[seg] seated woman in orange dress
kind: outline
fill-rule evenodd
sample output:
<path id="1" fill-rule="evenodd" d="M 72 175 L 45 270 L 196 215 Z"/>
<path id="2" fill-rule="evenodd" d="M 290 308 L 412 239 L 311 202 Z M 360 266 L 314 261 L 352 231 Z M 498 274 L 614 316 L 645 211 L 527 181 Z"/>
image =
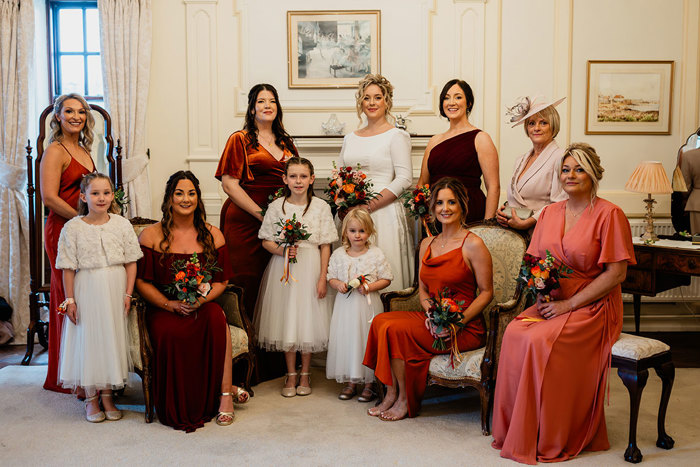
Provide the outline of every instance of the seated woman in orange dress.
<path id="1" fill-rule="evenodd" d="M 420 253 L 422 259 L 419 271 L 419 289 L 422 311 L 398 311 L 380 314 L 373 319 L 370 330 L 363 364 L 374 370 L 378 380 L 387 385 L 386 395 L 382 403 L 369 409 L 368 413 L 385 421 L 393 421 L 417 416 L 425 390 L 430 362 L 433 355 L 450 352 L 432 349 L 433 340 L 438 336 L 434 327 L 426 318 L 425 312 L 429 307 L 428 298 L 446 287 L 455 293 L 455 300 L 465 301 L 463 327 L 456 333 L 457 344 L 460 352 L 484 346 L 486 329 L 482 311 L 493 298 L 492 265 L 490 253 L 481 239 L 464 228 L 468 212 L 468 199 L 466 189 L 458 180 L 445 176 L 433 186 L 430 201 L 430 212 L 442 225 L 441 235 L 424 239 L 421 244 Z"/>
<path id="2" fill-rule="evenodd" d="M 627 264 L 635 264 L 630 226 L 624 213 L 619 207 L 595 195 L 604 170 L 594 149 L 585 143 L 574 143 L 563 153 L 560 180 L 570 199 L 546 206 L 539 217 L 528 252 L 532 256 L 545 257 L 547 252 L 574 271 L 560 281 L 561 288 L 553 292 L 554 301 L 546 303 L 539 301 L 513 320 L 505 331 L 498 368 L 493 417 L 493 447 L 501 450 L 501 456 L 529 464 L 563 461 L 578 455 L 582 450 L 595 451 L 609 449 L 603 406 L 612 345 L 620 335 L 622 324 L 621 283 L 626 276 Z"/>
<path id="3" fill-rule="evenodd" d="M 144 255 L 138 263 L 136 287 L 148 304 L 146 319 L 153 352 L 153 389 L 155 410 L 161 423 L 190 433 L 215 417 L 218 425 L 229 425 L 234 421 L 233 402 L 246 403 L 250 395 L 245 391 L 232 385 L 232 348 L 229 328 L 222 308 L 214 301 L 224 290 L 232 273 L 223 235 L 220 230 L 206 222 L 199 182 L 191 171 L 178 171 L 168 179 L 162 206 L 163 220 L 144 229 L 139 238 Z M 174 281 L 176 273 L 172 268 L 174 261 L 190 259 L 193 253 L 197 253 L 201 265 L 215 264 L 219 271 L 213 271 L 208 294 L 206 284 L 199 285 L 206 296 L 198 296 L 196 303 L 190 304 L 179 300 L 167 289 Z"/>

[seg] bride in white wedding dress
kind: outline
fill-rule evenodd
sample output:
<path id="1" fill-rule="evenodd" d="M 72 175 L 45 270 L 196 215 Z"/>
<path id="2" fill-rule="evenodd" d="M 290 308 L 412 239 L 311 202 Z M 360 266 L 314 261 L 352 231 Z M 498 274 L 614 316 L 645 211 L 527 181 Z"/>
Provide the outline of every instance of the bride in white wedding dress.
<path id="1" fill-rule="evenodd" d="M 360 164 L 362 170 L 373 183 L 373 188 L 380 196 L 366 204 L 377 229 L 377 245 L 389 261 L 394 277 L 390 286 L 383 291 L 399 290 L 413 285 L 414 251 L 412 238 L 403 206 L 398 196 L 412 184 L 411 140 L 408 133 L 393 126 L 387 119 L 392 106 L 393 87 L 384 76 L 369 74 L 360 81 L 356 96 L 358 117 L 364 114 L 367 120 L 367 126 L 345 136 L 338 162 L 338 167 L 347 166 L 355 168 Z"/>

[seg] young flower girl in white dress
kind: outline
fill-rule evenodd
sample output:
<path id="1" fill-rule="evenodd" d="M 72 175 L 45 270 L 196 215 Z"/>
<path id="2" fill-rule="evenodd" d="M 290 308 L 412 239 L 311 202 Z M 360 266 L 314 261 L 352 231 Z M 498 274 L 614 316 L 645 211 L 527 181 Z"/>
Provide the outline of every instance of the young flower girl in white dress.
<path id="1" fill-rule="evenodd" d="M 334 251 L 330 260 L 328 278 L 330 285 L 339 292 L 336 296 L 331 323 L 326 369 L 326 377 L 346 384 L 339 395 L 340 400 L 350 400 L 357 392 L 357 384 L 365 384 L 358 401 L 369 402 L 377 396 L 372 389 L 374 378 L 373 371 L 362 364 L 371 321 L 376 314 L 383 312 L 379 291 L 389 286 L 393 278 L 390 265 L 382 251 L 371 242 L 376 233 L 372 218 L 365 208 L 355 208 L 345 216 L 342 226 L 342 247 Z"/>
<path id="2" fill-rule="evenodd" d="M 112 390 L 124 387 L 132 366 L 129 356 L 126 317 L 130 307 L 136 272 L 136 262 L 142 255 L 138 241 L 130 222 L 118 214 L 119 208 L 114 199 L 114 189 L 110 179 L 104 174 L 92 173 L 85 176 L 81 183 L 78 216 L 66 223 L 60 234 L 56 267 L 63 270 L 63 285 L 66 299 L 58 309 L 67 315 L 62 332 L 58 377 L 58 383 L 71 389 L 83 388 L 86 395 L 86 419 L 90 422 L 120 419 L 122 415 L 112 401 Z M 104 412 L 99 407 L 98 392 L 100 393 Z"/>
<path id="3" fill-rule="evenodd" d="M 338 239 L 329 204 L 313 195 L 314 169 L 307 159 L 292 156 L 287 162 L 283 179 L 286 185 L 284 196 L 275 200 L 269 205 L 258 235 L 263 241 L 263 247 L 273 254 L 264 274 L 259 293 L 255 315 L 259 345 L 269 350 L 285 352 L 287 371 L 286 379 L 281 394 L 286 397 L 311 394 L 310 371 L 311 353 L 326 350 L 328 341 L 331 309 L 330 301 L 326 298 L 327 286 L 327 271 L 330 254 L 330 244 Z M 294 217 L 303 225 L 311 236 L 291 247 L 280 243 L 280 227 L 275 224 Z M 301 374 L 296 373 L 296 351 L 301 352 Z M 290 260 L 296 258 L 296 263 L 286 265 L 285 249 Z M 288 281 L 279 279 L 286 275 L 287 266 L 291 275 Z"/>

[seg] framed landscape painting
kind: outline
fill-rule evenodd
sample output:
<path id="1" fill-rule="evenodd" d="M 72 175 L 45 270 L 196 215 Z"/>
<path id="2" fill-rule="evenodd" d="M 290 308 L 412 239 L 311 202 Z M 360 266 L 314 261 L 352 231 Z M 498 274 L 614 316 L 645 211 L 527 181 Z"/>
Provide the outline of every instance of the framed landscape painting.
<path id="1" fill-rule="evenodd" d="M 585 134 L 631 134 L 664 135 L 670 134 L 674 67 L 674 61 L 588 61 L 586 120 Z"/>
<path id="2" fill-rule="evenodd" d="M 288 47 L 288 84 L 290 88 L 347 88 L 356 87 L 359 80 L 367 74 L 380 72 L 380 10 L 365 10 L 363 11 L 287 11 Z"/>

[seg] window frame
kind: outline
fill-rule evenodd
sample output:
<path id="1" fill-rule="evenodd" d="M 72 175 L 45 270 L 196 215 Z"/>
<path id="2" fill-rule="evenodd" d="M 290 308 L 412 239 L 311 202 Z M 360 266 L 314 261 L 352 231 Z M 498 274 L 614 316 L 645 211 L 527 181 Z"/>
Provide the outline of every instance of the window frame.
<path id="1" fill-rule="evenodd" d="M 86 9 L 97 9 L 97 0 L 47 0 L 46 6 L 47 10 L 47 33 L 48 37 L 47 58 L 50 70 L 49 77 L 49 92 L 52 103 L 61 93 L 61 56 L 78 56 L 83 58 L 84 89 L 80 93 L 87 101 L 104 102 L 104 86 L 101 95 L 97 96 L 88 94 L 89 79 L 88 64 L 88 56 L 101 56 L 101 52 L 87 52 L 87 36 Z M 64 9 L 80 9 L 82 13 L 82 26 L 83 52 L 59 52 L 59 37 L 58 12 Z"/>

